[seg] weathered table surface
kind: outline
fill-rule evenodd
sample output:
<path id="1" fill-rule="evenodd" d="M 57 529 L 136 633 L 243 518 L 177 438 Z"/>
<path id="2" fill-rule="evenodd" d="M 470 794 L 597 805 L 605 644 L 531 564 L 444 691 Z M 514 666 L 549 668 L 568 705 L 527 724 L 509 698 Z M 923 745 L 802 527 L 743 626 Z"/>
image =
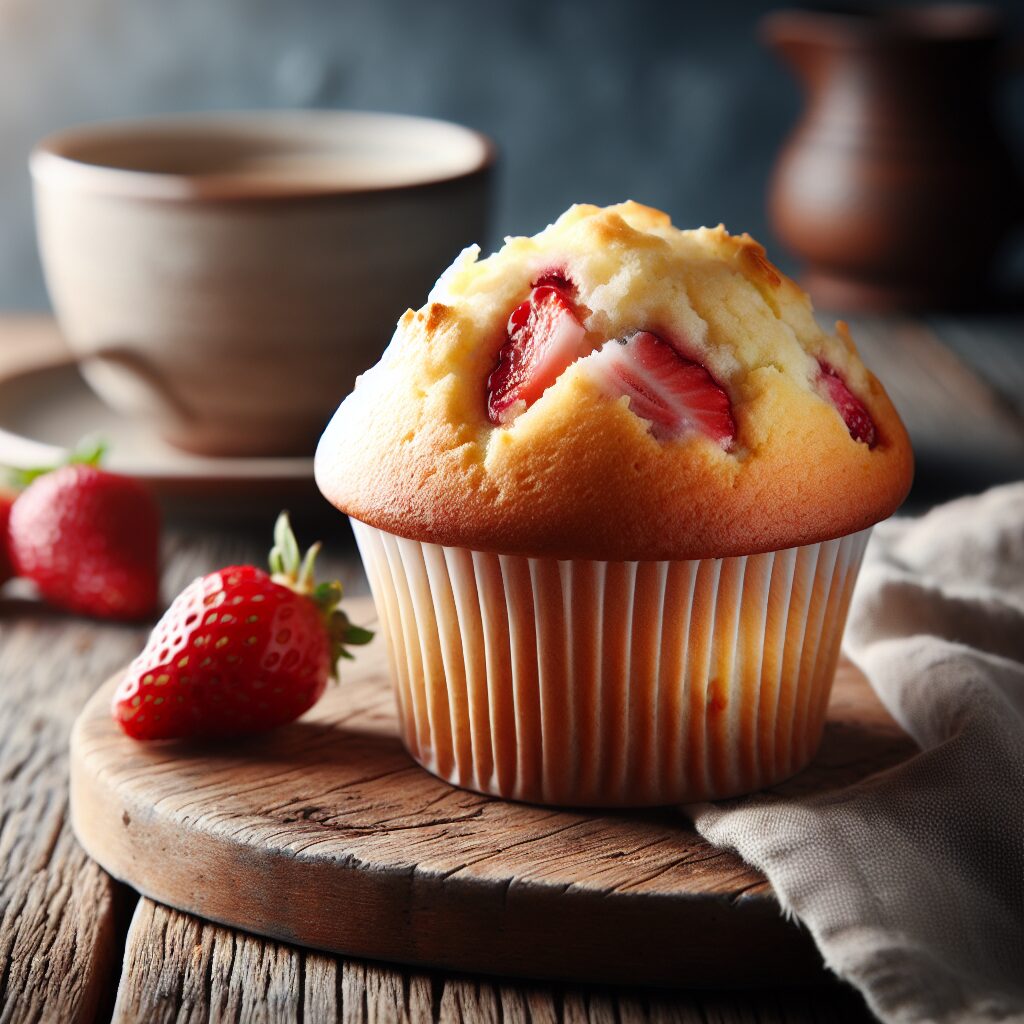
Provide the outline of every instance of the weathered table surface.
<path id="1" fill-rule="evenodd" d="M 118 885 L 86 857 L 73 838 L 68 821 L 67 744 L 71 723 L 94 688 L 139 649 L 147 628 L 98 623 L 65 616 L 40 606 L 15 585 L 0 596 L 0 1024 L 10 1021 L 326 1021 L 426 1020 L 782 1022 L 871 1020 L 857 995 L 839 984 L 800 991 L 665 992 L 594 989 L 419 972 L 321 954 L 237 932 L 159 906 Z M 957 423 L 961 405 L 977 420 L 977 429 L 1005 435 L 1020 430 L 1020 411 L 937 344 L 931 329 L 919 324 L 902 327 L 937 382 L 931 396 L 947 393 L 948 401 L 929 411 L 922 404 L 917 419 Z M 196 573 L 234 560 L 263 558 L 264 544 L 256 537 L 177 529 L 167 535 L 165 594 L 173 594 Z M 340 557 L 331 566 L 355 593 L 366 590 L 353 550 L 336 545 Z M 1019 319 L 989 326 L 1001 339 L 1021 333 Z M 35 353 L 0 348 L 0 363 L 31 360 Z M 903 370 L 908 389 L 921 389 L 921 364 Z M 901 406 L 914 432 L 913 397 Z M 1021 360 L 1010 357 L 1010 375 L 1020 372 Z M 996 356 L 1001 359 L 1009 349 L 999 341 Z"/>
<path id="2" fill-rule="evenodd" d="M 855 1021 L 868 1019 L 855 994 L 837 985 L 803 991 L 687 993 L 588 989 L 426 973 L 325 955 L 213 925 L 142 899 L 109 879 L 78 847 L 69 827 L 66 784 L 68 732 L 75 716 L 95 687 L 139 650 L 146 627 L 100 624 L 55 613 L 20 595 L 17 587 L 0 602 L 0 874 L 0 1021 L 91 1021 L 112 1016 L 117 1021 L 163 1021 L 478 1020 Z M 172 594 L 197 573 L 214 566 L 265 555 L 261 540 L 176 531 L 167 537 L 165 593 Z M 354 552 L 323 566 L 337 572 L 352 594 L 366 591 Z"/>

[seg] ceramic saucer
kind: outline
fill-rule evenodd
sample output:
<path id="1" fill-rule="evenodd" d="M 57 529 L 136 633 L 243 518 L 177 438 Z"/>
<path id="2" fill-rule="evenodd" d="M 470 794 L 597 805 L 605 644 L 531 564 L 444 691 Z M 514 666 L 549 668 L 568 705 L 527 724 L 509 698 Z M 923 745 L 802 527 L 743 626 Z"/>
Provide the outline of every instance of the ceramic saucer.
<path id="1" fill-rule="evenodd" d="M 144 425 L 126 419 L 104 405 L 87 386 L 72 361 L 12 372 L 0 379 L 0 465 L 26 467 L 56 463 L 84 436 L 100 436 L 110 445 L 105 467 L 147 482 L 164 502 L 207 514 L 217 505 L 242 517 L 261 511 L 265 505 L 305 504 L 316 499 L 312 457 L 236 458 L 196 456 L 173 448 Z"/>

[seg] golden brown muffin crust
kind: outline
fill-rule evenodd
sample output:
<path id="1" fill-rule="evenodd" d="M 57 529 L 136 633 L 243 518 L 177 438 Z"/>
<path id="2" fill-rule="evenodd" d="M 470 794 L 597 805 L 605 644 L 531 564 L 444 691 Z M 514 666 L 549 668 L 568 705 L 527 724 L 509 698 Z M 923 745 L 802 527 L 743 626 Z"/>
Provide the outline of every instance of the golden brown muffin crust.
<path id="1" fill-rule="evenodd" d="M 890 515 L 907 495 L 913 470 L 907 434 L 882 386 L 862 365 L 844 323 L 830 336 L 815 323 L 807 296 L 769 262 L 762 247 L 747 236 L 730 236 L 723 228 L 680 231 L 660 212 L 630 202 L 613 208 L 575 207 L 535 238 L 510 239 L 498 254 L 479 262 L 470 250 L 443 276 L 423 309 L 406 312 L 385 355 L 342 404 L 320 442 L 315 473 L 321 490 L 340 510 L 379 529 L 411 539 L 467 548 L 551 557 L 621 560 L 703 558 L 767 551 L 829 539 L 862 529 Z M 584 358 L 570 365 L 547 391 L 507 426 L 495 426 L 487 416 L 487 383 L 505 339 L 509 314 L 529 294 L 532 281 L 553 270 L 572 278 L 593 345 L 643 329 L 684 340 L 687 354 L 704 365 L 730 398 L 737 436 L 728 450 L 700 433 L 658 441 L 625 397 L 611 398 L 598 386 Z M 867 409 L 878 433 L 874 448 L 856 440 L 821 389 L 819 360 L 834 368 Z"/>

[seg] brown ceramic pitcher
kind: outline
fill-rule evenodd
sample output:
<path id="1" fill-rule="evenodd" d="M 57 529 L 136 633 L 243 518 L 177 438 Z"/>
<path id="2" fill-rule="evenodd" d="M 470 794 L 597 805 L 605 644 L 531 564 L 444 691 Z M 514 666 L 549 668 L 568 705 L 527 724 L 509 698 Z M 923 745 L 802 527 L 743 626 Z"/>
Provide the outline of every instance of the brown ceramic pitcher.
<path id="1" fill-rule="evenodd" d="M 805 113 L 781 154 L 770 189 L 770 213 L 777 236 L 808 264 L 805 283 L 819 304 L 836 308 L 883 309 L 957 305 L 983 300 L 990 288 L 994 261 L 1020 210 L 1019 183 L 994 115 L 995 86 L 1007 61 L 999 16 L 992 8 L 951 5 L 897 9 L 871 14 L 782 11 L 768 15 L 761 24 L 764 39 L 795 69 L 809 94 Z"/>

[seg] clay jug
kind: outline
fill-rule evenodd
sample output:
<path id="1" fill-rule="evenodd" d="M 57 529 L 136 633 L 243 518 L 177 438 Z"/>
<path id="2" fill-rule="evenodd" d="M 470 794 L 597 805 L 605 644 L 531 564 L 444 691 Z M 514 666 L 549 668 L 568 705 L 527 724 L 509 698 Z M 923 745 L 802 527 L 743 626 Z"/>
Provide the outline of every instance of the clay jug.
<path id="1" fill-rule="evenodd" d="M 795 70 L 808 92 L 805 112 L 778 159 L 769 192 L 769 214 L 779 239 L 807 262 L 805 284 L 819 305 L 841 309 L 888 309 L 973 304 L 990 295 L 994 259 L 1020 212 L 1019 182 L 994 114 L 995 87 L 1007 60 L 999 16 L 992 8 L 953 5 L 897 9 L 871 14 L 782 11 L 768 15 L 761 23 L 763 37 Z"/>

